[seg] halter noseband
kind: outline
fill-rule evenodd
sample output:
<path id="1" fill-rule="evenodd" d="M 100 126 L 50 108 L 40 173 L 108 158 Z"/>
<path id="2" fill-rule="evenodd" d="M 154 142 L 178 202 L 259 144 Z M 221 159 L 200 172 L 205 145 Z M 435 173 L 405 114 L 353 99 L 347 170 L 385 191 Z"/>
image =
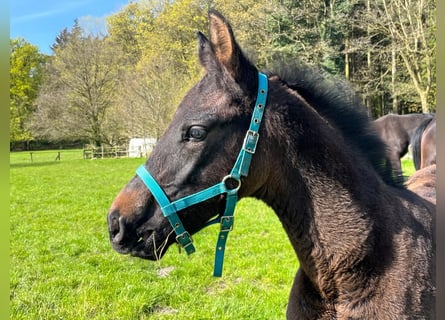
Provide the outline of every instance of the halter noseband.
<path id="1" fill-rule="evenodd" d="M 252 157 L 256 150 L 257 143 L 259 138 L 259 130 L 266 103 L 268 88 L 268 80 L 265 74 L 258 72 L 258 89 L 256 103 L 253 112 L 249 128 L 244 139 L 244 142 L 234 166 L 229 175 L 225 176 L 220 183 L 206 189 L 171 202 L 157 182 L 142 164 L 136 172 L 139 177 L 151 192 L 158 203 L 164 216 L 168 219 L 176 234 L 176 239 L 179 245 L 183 247 L 188 255 L 196 251 L 195 250 L 191 236 L 185 229 L 177 214 L 177 212 L 188 207 L 207 200 L 221 194 L 227 194 L 226 199 L 226 205 L 224 213 L 206 223 L 206 226 L 220 222 L 220 230 L 216 246 L 214 270 L 214 276 L 220 277 L 222 274 L 225 246 L 228 234 L 233 228 L 234 214 L 235 207 L 238 199 L 238 191 L 241 186 L 241 176 L 247 177 Z M 233 189 L 227 186 L 227 180 L 236 181 L 236 185 Z"/>

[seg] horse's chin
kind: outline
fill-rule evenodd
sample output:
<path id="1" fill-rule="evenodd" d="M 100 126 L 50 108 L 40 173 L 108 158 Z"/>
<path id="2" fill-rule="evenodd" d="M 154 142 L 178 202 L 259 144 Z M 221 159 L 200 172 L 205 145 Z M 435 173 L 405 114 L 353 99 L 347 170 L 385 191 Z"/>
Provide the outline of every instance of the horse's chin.
<path id="1" fill-rule="evenodd" d="M 166 230 L 160 230 L 156 231 L 152 230 L 145 230 L 135 233 L 134 236 L 126 237 L 126 241 L 116 242 L 111 241 L 112 246 L 115 251 L 121 254 L 127 255 L 131 255 L 131 256 L 154 261 L 159 260 L 164 256 L 169 246 L 175 242 L 175 238 L 173 233 Z"/>
<path id="2" fill-rule="evenodd" d="M 131 256 L 154 261 L 159 260 L 163 257 L 167 250 L 170 245 L 174 243 L 174 237 L 169 236 L 170 233 L 165 236 L 162 232 L 160 233 L 155 231 L 149 230 L 151 231 L 146 231 L 142 234 L 141 234 L 139 239 L 132 248 L 127 251 Z"/>
<path id="3" fill-rule="evenodd" d="M 143 259 L 154 261 L 160 260 L 164 255 L 167 249 L 168 248 L 164 248 L 164 250 L 160 251 L 156 254 L 153 246 L 144 244 L 141 243 L 131 249 L 129 253 L 131 256 Z"/>
<path id="4" fill-rule="evenodd" d="M 158 255 L 155 255 L 153 250 L 149 248 L 145 247 L 137 246 L 131 250 L 130 254 L 131 256 L 143 259 L 154 261 L 160 260 L 165 253 L 166 252 L 162 252 Z"/>

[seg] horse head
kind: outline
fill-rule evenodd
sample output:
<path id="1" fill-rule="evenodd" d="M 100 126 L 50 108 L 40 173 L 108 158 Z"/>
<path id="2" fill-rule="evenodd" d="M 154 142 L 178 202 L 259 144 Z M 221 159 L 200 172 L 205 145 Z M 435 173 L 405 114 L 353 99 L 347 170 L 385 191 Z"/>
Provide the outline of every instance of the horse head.
<path id="1" fill-rule="evenodd" d="M 221 182 L 228 175 L 236 160 L 251 119 L 258 88 L 258 71 L 242 52 L 234 37 L 232 30 L 225 18 L 215 11 L 210 11 L 210 40 L 198 31 L 198 45 L 199 61 L 206 71 L 205 75 L 185 96 L 179 106 L 168 128 L 157 144 L 144 166 L 169 201 L 181 199 Z M 108 214 L 108 221 L 110 240 L 113 247 L 118 252 L 152 260 L 161 258 L 168 247 L 175 242 L 174 229 L 172 225 L 163 213 L 151 190 L 145 186 L 140 176 L 136 175 L 120 192 L 113 202 Z M 204 201 L 181 210 L 177 214 L 187 232 L 193 234 L 202 229 L 211 218 L 224 212 L 227 195 L 219 194 Z M 267 172 L 267 168 L 260 168 L 260 155 L 255 155 L 249 179 L 243 177 L 242 181 L 224 181 L 228 184 L 240 184 L 239 196 L 246 196 L 259 189 Z"/>

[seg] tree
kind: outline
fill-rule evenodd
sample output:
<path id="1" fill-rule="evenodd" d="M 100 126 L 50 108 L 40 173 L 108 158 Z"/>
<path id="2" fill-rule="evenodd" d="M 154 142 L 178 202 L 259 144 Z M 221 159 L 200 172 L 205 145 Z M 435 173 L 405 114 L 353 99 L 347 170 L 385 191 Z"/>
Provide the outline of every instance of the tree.
<path id="1" fill-rule="evenodd" d="M 51 47 L 52 50 L 55 54 L 56 50 L 65 48 L 68 43 L 69 43 L 71 39 L 75 39 L 82 36 L 83 31 L 79 24 L 77 19 L 76 19 L 73 26 L 70 31 L 68 28 L 64 28 L 59 34 L 56 38 L 54 43 Z"/>
<path id="2" fill-rule="evenodd" d="M 270 55 L 265 59 L 272 59 L 277 54 L 282 57 L 297 59 L 320 67 L 333 74 L 343 74 L 345 69 L 345 61 L 342 50 L 351 28 L 349 15 L 354 8 L 354 4 L 347 0 L 337 1 L 303 1 L 277 0 L 273 6 L 268 6 L 263 9 L 267 13 L 263 20 L 267 22 L 265 28 L 268 32 L 265 43 L 269 45 L 261 50 L 265 51 L 264 55 Z"/>
<path id="3" fill-rule="evenodd" d="M 42 69 L 47 58 L 39 52 L 37 47 L 30 44 L 21 38 L 10 39 L 10 140 L 11 144 L 30 141 L 33 137 L 30 131 L 26 127 L 26 123 L 30 116 L 34 110 L 34 102 L 37 96 L 38 91 L 42 81 Z"/>
<path id="4" fill-rule="evenodd" d="M 235 28 L 236 37 L 248 55 L 260 69 L 269 67 L 276 58 L 293 59 L 316 65 L 334 74 L 343 75 L 362 93 L 370 114 L 377 117 L 391 110 L 398 112 L 421 111 L 412 107 L 418 105 L 433 111 L 436 91 L 435 82 L 435 25 L 434 21 L 435 5 L 431 0 L 377 0 L 346 0 L 304 1 L 280 0 L 266 1 L 244 0 L 145 0 L 130 3 L 119 12 L 107 18 L 108 32 L 106 36 L 89 34 L 76 22 L 71 30 L 64 29 L 57 38 L 45 72 L 45 80 L 35 104 L 36 108 L 30 107 L 29 112 L 34 112 L 31 132 L 36 136 L 54 140 L 69 139 L 87 139 L 96 144 L 112 144 L 136 136 L 158 136 L 163 132 L 183 94 L 202 75 L 196 53 L 196 30 L 207 31 L 207 10 L 214 7 L 223 12 Z M 26 121 L 17 114 L 19 129 Z"/>
<path id="5" fill-rule="evenodd" d="M 175 109 L 187 88 L 181 81 L 177 81 L 177 79 L 185 79 L 186 75 L 181 75 L 173 70 L 173 65 L 167 60 L 152 62 L 143 62 L 123 79 L 121 80 L 126 84 L 121 87 L 119 98 L 116 104 L 119 108 L 115 111 L 116 121 L 125 128 L 124 132 L 128 138 L 135 137 L 150 137 L 159 138 L 165 130 L 172 117 Z M 185 85 L 189 82 L 185 81 Z"/>
<path id="6" fill-rule="evenodd" d="M 113 120 L 109 120 L 120 126 L 126 138 L 137 137 L 158 137 L 163 133 L 184 93 L 197 79 L 200 73 L 195 52 L 197 46 L 196 31 L 207 27 L 207 17 L 206 1 L 194 0 L 183 0 L 181 1 L 162 1 L 140 2 L 130 4 L 122 11 L 108 18 L 109 29 L 111 34 L 110 39 L 120 45 L 131 62 L 124 67 L 124 76 L 120 80 L 122 84 L 119 89 L 119 98 L 111 111 Z"/>
<path id="7" fill-rule="evenodd" d="M 128 57 L 130 62 L 134 65 L 140 60 L 142 52 L 142 47 L 145 40 L 144 35 L 153 29 L 154 15 L 153 9 L 148 6 L 144 6 L 137 2 L 131 2 L 123 10 L 112 15 L 107 18 L 108 32 L 115 43 L 119 44 L 123 51 Z"/>
<path id="8" fill-rule="evenodd" d="M 406 70 L 419 97 L 421 105 L 421 111 L 425 113 L 432 111 L 431 107 L 428 103 L 429 96 L 436 79 L 434 75 L 436 46 L 435 43 L 435 2 L 431 0 L 381 0 L 383 8 L 382 12 L 387 30 L 396 52 L 402 60 Z"/>
<path id="9" fill-rule="evenodd" d="M 75 139 L 88 139 L 92 144 L 100 145 L 107 140 L 103 126 L 106 121 L 107 112 L 114 102 L 119 76 L 121 71 L 122 59 L 119 48 L 106 38 L 102 38 L 90 35 L 86 36 L 76 32 L 69 36 L 63 46 L 54 47 L 54 53 L 45 83 L 39 95 L 36 113 L 30 127 L 36 135 L 52 140 Z M 54 122 L 55 117 L 60 120 Z"/>
<path id="10" fill-rule="evenodd" d="M 353 39 L 352 47 L 357 58 L 356 65 L 356 78 L 366 97 L 368 104 L 373 104 L 374 114 L 378 116 L 391 111 L 396 113 L 417 112 L 429 112 L 435 110 L 435 5 L 432 0 L 413 1 L 409 0 L 384 0 L 374 1 L 366 0 L 362 12 L 355 17 L 354 28 L 362 32 Z"/>

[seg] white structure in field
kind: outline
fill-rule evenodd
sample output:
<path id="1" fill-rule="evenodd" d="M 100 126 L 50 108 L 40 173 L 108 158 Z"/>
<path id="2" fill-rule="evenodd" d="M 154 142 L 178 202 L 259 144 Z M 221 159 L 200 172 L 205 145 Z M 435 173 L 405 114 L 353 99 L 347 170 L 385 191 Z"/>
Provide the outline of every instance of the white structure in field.
<path id="1" fill-rule="evenodd" d="M 153 150 L 154 145 L 156 144 L 157 140 L 156 138 L 131 138 L 129 144 L 129 154 L 128 156 L 132 158 L 141 157 L 147 157 L 149 153 Z"/>

